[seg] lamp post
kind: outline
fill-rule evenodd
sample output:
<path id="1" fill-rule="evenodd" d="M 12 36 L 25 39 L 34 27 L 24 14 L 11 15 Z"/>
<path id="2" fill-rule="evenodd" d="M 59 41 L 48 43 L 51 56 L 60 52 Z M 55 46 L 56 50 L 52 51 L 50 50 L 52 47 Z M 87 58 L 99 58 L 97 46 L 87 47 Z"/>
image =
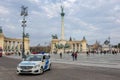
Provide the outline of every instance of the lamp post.
<path id="1" fill-rule="evenodd" d="M 22 6 L 21 9 L 21 16 L 23 16 L 22 25 L 21 26 L 23 27 L 23 31 L 22 38 L 23 39 L 22 44 L 22 59 L 25 59 L 26 57 L 24 53 L 25 53 L 24 44 L 25 31 L 26 24 L 27 20 L 26 22 L 25 18 L 28 14 L 27 9 L 29 7 Z"/>

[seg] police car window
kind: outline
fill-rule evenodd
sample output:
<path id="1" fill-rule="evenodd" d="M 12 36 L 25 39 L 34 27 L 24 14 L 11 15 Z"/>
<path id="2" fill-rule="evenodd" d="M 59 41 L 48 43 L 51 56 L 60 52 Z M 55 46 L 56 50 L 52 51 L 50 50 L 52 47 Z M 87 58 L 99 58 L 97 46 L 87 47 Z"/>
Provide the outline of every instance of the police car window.
<path id="1" fill-rule="evenodd" d="M 41 56 L 40 55 L 36 55 L 34 56 L 33 54 L 32 56 L 28 56 L 26 59 L 26 61 L 41 61 Z"/>
<path id="2" fill-rule="evenodd" d="M 46 54 L 45 59 L 49 59 L 50 57 L 51 56 L 47 55 Z"/>

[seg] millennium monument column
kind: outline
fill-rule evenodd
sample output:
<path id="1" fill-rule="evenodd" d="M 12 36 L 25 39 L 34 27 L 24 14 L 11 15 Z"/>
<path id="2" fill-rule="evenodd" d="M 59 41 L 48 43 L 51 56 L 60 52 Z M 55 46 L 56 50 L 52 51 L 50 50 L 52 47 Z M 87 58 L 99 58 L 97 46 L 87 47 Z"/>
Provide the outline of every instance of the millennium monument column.
<path id="1" fill-rule="evenodd" d="M 64 40 L 64 15 L 65 15 L 63 6 L 61 6 L 61 40 Z"/>
<path id="2" fill-rule="evenodd" d="M 61 36 L 59 40 L 57 36 L 58 35 L 52 35 L 51 48 L 51 53 L 59 53 L 57 54 L 61 53 L 74 52 L 78 51 L 76 52 L 86 52 L 87 50 L 87 45 L 86 47 L 87 43 L 87 42 L 85 38 L 82 39 L 84 40 L 72 40 L 72 37 L 70 40 L 66 40 L 64 34 L 64 19 L 65 13 L 64 12 L 64 8 L 61 4 L 61 14 L 60 12 L 61 20 Z"/>
<path id="3" fill-rule="evenodd" d="M 59 49 L 58 53 L 64 53 L 64 49 L 66 42 L 64 35 L 64 19 L 65 13 L 64 12 L 64 8 L 61 4 L 61 38 L 59 42 L 58 41 L 58 45 L 62 48 L 60 49 Z"/>

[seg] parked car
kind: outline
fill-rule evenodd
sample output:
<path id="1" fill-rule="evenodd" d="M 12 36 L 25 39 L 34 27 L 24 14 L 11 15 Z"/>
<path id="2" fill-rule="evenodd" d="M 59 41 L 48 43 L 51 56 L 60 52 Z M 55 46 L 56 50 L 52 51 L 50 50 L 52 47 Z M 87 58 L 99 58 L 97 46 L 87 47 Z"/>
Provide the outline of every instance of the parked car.
<path id="1" fill-rule="evenodd" d="M 0 57 L 2 57 L 2 53 L 0 53 Z"/>
<path id="2" fill-rule="evenodd" d="M 2 57 L 2 48 L 0 48 L 0 57 Z"/>

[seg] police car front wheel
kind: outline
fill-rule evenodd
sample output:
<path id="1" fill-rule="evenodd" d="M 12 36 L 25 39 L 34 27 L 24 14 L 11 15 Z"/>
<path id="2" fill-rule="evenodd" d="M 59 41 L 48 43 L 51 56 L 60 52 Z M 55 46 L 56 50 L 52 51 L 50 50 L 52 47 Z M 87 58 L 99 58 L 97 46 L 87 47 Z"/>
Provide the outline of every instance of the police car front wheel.
<path id="1" fill-rule="evenodd" d="M 41 74 L 45 73 L 44 72 L 44 70 L 41 66 L 40 73 Z"/>

